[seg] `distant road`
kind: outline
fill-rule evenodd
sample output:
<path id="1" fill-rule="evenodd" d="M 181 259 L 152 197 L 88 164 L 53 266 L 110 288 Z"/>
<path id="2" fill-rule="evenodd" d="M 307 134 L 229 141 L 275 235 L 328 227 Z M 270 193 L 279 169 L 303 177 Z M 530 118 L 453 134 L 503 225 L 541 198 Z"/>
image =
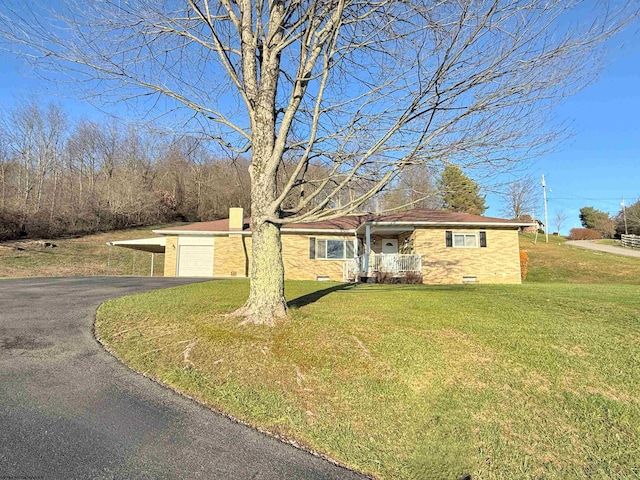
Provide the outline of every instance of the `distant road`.
<path id="1" fill-rule="evenodd" d="M 617 246 L 598 244 L 591 240 L 582 240 L 578 241 L 567 241 L 565 245 L 571 246 L 593 250 L 603 252 L 640 258 L 640 250 L 636 250 Z"/>
<path id="2" fill-rule="evenodd" d="M 0 478 L 45 479 L 305 479 L 355 479 L 364 477 L 239 424 L 196 403 L 128 369 L 99 345 L 91 334 L 96 306 L 107 299 L 149 290 L 180 285 L 200 280 L 193 279 L 146 277 L 72 277 L 65 278 L 0 279 Z"/>

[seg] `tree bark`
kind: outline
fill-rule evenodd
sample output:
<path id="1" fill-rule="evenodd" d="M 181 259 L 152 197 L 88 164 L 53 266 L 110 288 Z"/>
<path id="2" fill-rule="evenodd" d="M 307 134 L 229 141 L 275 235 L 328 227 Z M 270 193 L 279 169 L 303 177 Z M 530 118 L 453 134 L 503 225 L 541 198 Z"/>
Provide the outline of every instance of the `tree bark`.
<path id="1" fill-rule="evenodd" d="M 277 320 L 286 316 L 287 307 L 284 295 L 284 267 L 283 263 L 280 225 L 273 223 L 272 219 L 278 216 L 278 212 L 273 211 L 273 200 L 277 194 L 275 170 L 271 167 L 272 159 L 273 138 L 268 123 L 274 119 L 270 111 L 262 111 L 260 116 L 267 124 L 267 128 L 255 128 L 253 136 L 255 148 L 252 154 L 252 163 L 249 169 L 252 183 L 252 197 L 251 204 L 252 254 L 250 292 L 249 298 L 243 307 L 236 311 L 234 315 L 246 317 L 242 324 L 254 324 L 274 326 Z"/>
<path id="2" fill-rule="evenodd" d="M 277 195 L 275 163 L 273 157 L 273 127 L 276 117 L 267 102 L 267 108 L 259 107 L 256 117 L 262 121 L 256 123 L 252 137 L 254 146 L 250 171 L 252 186 L 251 206 L 252 252 L 250 295 L 244 306 L 235 312 L 235 315 L 246 317 L 242 324 L 254 324 L 274 326 L 277 320 L 286 316 L 287 307 L 284 295 L 284 267 L 283 263 L 280 225 L 273 223 L 273 219 L 279 217 L 279 211 L 273 211 L 273 201 Z"/>
<path id="3" fill-rule="evenodd" d="M 284 2 L 274 2 L 265 30 L 269 41 L 261 44 L 262 54 L 257 59 L 255 53 L 259 45 L 260 33 L 253 31 L 252 6 L 247 0 L 241 8 L 241 30 L 243 57 L 243 80 L 251 119 L 251 164 L 249 169 L 251 178 L 252 254 L 250 294 L 246 304 L 235 313 L 244 316 L 243 324 L 249 323 L 274 326 L 278 318 L 285 318 L 287 309 L 284 293 L 284 270 L 280 232 L 280 225 L 273 221 L 280 218 L 280 203 L 274 202 L 277 197 L 277 170 L 283 154 L 276 147 L 275 134 L 276 130 L 276 100 L 280 70 L 280 51 L 276 48 L 282 39 L 282 24 L 284 12 Z"/>
<path id="4" fill-rule="evenodd" d="M 282 260 L 282 248 L 279 226 L 267 221 L 252 221 L 252 257 L 251 272 L 250 295 L 244 306 L 235 312 L 235 315 L 246 317 L 240 325 L 249 323 L 263 325 L 274 326 L 278 319 L 286 317 L 287 309 L 284 293 L 284 266 Z"/>

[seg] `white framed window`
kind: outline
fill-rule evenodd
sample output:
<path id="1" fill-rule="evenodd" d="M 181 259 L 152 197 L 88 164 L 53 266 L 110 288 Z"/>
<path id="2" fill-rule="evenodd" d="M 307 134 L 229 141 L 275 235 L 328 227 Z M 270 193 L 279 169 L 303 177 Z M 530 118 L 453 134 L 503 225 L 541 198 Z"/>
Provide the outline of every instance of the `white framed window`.
<path id="1" fill-rule="evenodd" d="M 340 260 L 354 258 L 354 241 L 352 240 L 324 239 L 316 238 L 315 253 L 315 258 L 319 259 Z"/>
<path id="2" fill-rule="evenodd" d="M 453 233 L 453 247 L 460 248 L 479 248 L 478 234 L 474 233 Z"/>

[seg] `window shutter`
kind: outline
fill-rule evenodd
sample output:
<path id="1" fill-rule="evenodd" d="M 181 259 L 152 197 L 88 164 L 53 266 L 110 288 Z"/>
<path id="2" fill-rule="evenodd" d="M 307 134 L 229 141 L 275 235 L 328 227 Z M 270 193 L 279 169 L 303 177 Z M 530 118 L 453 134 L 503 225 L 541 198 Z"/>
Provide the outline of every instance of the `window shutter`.
<path id="1" fill-rule="evenodd" d="M 315 246 L 316 248 L 316 238 L 314 237 L 310 237 L 309 240 L 310 240 L 309 245 L 309 258 L 311 259 L 315 259 L 316 257 Z"/>
<path id="2" fill-rule="evenodd" d="M 452 231 L 446 231 L 446 247 L 452 247 L 453 245 L 453 240 Z"/>
<path id="3" fill-rule="evenodd" d="M 351 240 L 345 240 L 345 258 L 349 259 L 354 258 L 354 247 L 355 241 Z"/>
<path id="4" fill-rule="evenodd" d="M 480 247 L 487 247 L 486 234 L 486 232 L 485 231 L 481 231 L 480 234 Z"/>

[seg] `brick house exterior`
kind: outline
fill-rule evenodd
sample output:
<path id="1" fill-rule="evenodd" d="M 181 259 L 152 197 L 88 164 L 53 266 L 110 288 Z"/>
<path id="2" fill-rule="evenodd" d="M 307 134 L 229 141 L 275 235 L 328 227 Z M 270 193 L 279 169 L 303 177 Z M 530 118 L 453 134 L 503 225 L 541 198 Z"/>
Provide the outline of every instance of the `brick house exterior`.
<path id="1" fill-rule="evenodd" d="M 334 220 L 309 223 L 287 224 L 281 228 L 282 250 L 286 278 L 294 280 L 363 280 L 382 271 L 392 271 L 394 275 L 405 275 L 409 272 L 421 275 L 423 284 L 481 283 L 486 284 L 521 284 L 519 252 L 519 229 L 531 225 L 518 221 L 436 210 L 415 209 L 384 215 L 370 214 L 346 216 Z M 231 209 L 229 219 L 198 223 L 153 231 L 164 238 L 164 276 L 248 277 L 251 260 L 251 240 L 250 219 L 243 217 L 242 209 Z M 139 241 L 131 242 L 111 242 L 119 246 L 142 249 Z M 149 240 L 157 243 L 158 237 Z"/>

